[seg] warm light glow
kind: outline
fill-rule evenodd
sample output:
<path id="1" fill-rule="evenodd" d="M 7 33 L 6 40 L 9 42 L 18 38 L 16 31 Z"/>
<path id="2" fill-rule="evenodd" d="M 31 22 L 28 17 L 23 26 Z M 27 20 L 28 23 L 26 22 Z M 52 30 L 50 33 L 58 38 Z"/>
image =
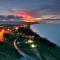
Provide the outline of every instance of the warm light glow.
<path id="1" fill-rule="evenodd" d="M 37 46 L 34 44 L 32 44 L 31 47 L 34 48 Z"/>
<path id="2" fill-rule="evenodd" d="M 15 27 L 16 30 L 18 30 L 18 27 Z"/>
<path id="3" fill-rule="evenodd" d="M 6 31 L 3 29 L 0 31 L 4 33 Z"/>
<path id="4" fill-rule="evenodd" d="M 3 34 L 5 33 L 10 34 L 11 32 L 11 30 L 9 29 L 4 29 L 6 28 L 2 29 L 1 28 L 0 35 L 0 42 L 3 42 L 4 40 L 4 38 Z"/>
<path id="5" fill-rule="evenodd" d="M 0 42 L 3 42 L 4 40 L 4 39 L 3 35 L 5 31 L 4 30 L 3 28 L 0 32 Z"/>
<path id="6" fill-rule="evenodd" d="M 18 25 L 13 27 L 16 29 L 16 30 L 20 28 L 27 28 L 29 26 L 27 25 L 23 24 L 25 25 Z"/>
<path id="7" fill-rule="evenodd" d="M 28 43 L 33 43 L 33 40 L 28 40 Z"/>
<path id="8" fill-rule="evenodd" d="M 5 29 L 5 33 L 10 34 L 12 32 L 11 29 Z"/>

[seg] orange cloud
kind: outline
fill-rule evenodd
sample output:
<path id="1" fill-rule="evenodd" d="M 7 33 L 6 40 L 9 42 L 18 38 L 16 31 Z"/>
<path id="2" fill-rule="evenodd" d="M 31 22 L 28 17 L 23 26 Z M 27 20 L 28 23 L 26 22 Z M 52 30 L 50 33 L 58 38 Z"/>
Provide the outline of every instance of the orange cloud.
<path id="1" fill-rule="evenodd" d="M 22 16 L 23 17 L 21 21 L 28 22 L 35 22 L 34 19 L 34 17 L 31 12 L 25 11 L 19 11 L 21 12 L 17 12 L 16 15 L 17 16 Z"/>

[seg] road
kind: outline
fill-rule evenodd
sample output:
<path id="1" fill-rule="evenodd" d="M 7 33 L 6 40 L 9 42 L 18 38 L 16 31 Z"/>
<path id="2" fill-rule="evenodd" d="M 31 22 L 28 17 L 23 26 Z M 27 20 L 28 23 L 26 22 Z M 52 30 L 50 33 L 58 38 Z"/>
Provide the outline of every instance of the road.
<path id="1" fill-rule="evenodd" d="M 16 38 L 13 43 L 15 48 L 19 53 L 19 54 L 23 56 L 23 57 L 18 60 L 25 60 L 23 59 L 28 60 L 37 60 L 34 58 L 29 56 L 21 51 L 18 47 L 16 43 Z"/>

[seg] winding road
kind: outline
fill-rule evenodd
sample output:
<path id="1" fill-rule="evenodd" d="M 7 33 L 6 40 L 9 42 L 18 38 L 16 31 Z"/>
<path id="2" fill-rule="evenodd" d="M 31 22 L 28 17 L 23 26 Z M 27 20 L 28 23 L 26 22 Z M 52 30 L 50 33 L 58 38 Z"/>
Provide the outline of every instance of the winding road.
<path id="1" fill-rule="evenodd" d="M 28 56 L 26 54 L 21 51 L 18 47 L 16 43 L 16 38 L 13 43 L 15 48 L 19 53 L 20 54 L 25 57 L 26 56 Z"/>
<path id="2" fill-rule="evenodd" d="M 15 48 L 19 53 L 20 54 L 23 56 L 22 60 L 25 60 L 23 59 L 28 60 L 37 60 L 34 58 L 29 56 L 21 51 L 18 47 L 16 43 L 16 38 L 13 43 Z M 20 59 L 19 58 L 19 60 L 20 60 Z"/>
<path id="3" fill-rule="evenodd" d="M 37 60 L 35 59 L 32 57 L 31 57 L 23 52 L 19 49 L 16 43 L 17 39 L 16 38 L 13 42 L 13 44 L 15 48 L 18 52 L 19 54 L 23 56 L 23 58 L 27 59 L 25 60 L 30 60 L 28 59 L 33 60 Z M 40 54 L 39 54 L 37 50 L 33 49 L 33 51 L 37 56 L 38 59 L 43 60 L 43 59 Z M 59 60 L 59 58 L 54 55 L 51 51 L 47 50 L 54 58 Z M 51 58 L 51 57 L 50 56 L 50 58 Z"/>

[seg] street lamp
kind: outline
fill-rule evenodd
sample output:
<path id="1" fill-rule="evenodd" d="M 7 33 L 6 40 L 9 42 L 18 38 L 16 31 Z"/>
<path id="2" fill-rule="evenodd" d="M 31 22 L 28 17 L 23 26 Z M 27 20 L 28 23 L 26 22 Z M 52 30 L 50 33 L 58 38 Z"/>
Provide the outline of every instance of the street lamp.
<path id="1" fill-rule="evenodd" d="M 29 40 L 26 42 L 30 43 L 33 43 L 33 40 Z"/>
<path id="2" fill-rule="evenodd" d="M 33 48 L 34 48 L 38 47 L 34 44 L 31 44 L 32 49 Z"/>

